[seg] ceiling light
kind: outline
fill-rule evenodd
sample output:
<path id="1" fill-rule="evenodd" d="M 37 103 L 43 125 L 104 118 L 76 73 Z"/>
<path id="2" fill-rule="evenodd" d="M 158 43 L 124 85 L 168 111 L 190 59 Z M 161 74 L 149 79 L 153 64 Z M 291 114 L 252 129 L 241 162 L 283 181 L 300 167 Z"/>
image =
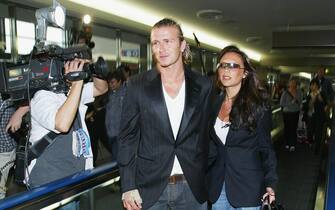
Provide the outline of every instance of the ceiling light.
<path id="1" fill-rule="evenodd" d="M 170 17 L 170 14 L 165 14 L 157 13 L 157 11 L 147 8 L 134 2 L 130 3 L 120 0 L 94 0 L 96 1 L 88 0 L 69 0 L 72 2 L 79 4 L 111 14 L 136 22 L 138 22 L 151 27 L 160 20 L 165 17 Z M 224 39 L 215 34 L 212 34 L 207 32 L 195 25 L 190 25 L 178 20 L 178 21 L 182 27 L 182 29 L 186 38 L 193 40 L 193 33 L 195 33 L 198 38 L 200 42 L 214 47 L 220 50 L 228 45 L 235 43 Z M 252 60 L 260 61 L 262 56 L 261 54 L 255 51 L 239 46 L 241 50 L 243 50 Z M 217 18 L 219 18 L 219 13 L 223 13 L 217 9 Z"/>
<path id="2" fill-rule="evenodd" d="M 197 17 L 202 18 L 200 19 L 215 20 L 219 20 L 223 18 L 223 14 L 222 11 L 218 10 L 210 9 L 206 10 L 201 10 L 196 13 Z"/>
<path id="3" fill-rule="evenodd" d="M 299 72 L 298 74 L 299 76 L 304 78 L 311 79 L 312 77 L 311 73 L 303 72 Z"/>
<path id="4" fill-rule="evenodd" d="M 91 20 L 91 16 L 87 14 L 83 16 L 83 23 L 86 24 L 90 24 Z"/>
<path id="5" fill-rule="evenodd" d="M 246 42 L 251 43 L 258 43 L 262 41 L 263 40 L 262 37 L 258 36 L 251 36 L 246 38 Z"/>

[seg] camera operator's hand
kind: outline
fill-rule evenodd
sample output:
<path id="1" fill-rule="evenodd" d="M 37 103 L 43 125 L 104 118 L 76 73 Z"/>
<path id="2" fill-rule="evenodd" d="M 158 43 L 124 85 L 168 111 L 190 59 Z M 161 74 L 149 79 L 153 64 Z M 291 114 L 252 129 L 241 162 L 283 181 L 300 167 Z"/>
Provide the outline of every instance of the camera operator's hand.
<path id="1" fill-rule="evenodd" d="M 65 102 L 58 110 L 56 114 L 55 123 L 55 128 L 60 132 L 66 133 L 71 127 L 73 121 L 77 112 L 79 105 L 81 96 L 81 92 L 83 87 L 83 80 L 80 80 L 76 81 L 71 81 L 71 86 Z M 82 71 L 84 64 L 89 61 L 85 60 L 75 59 L 76 60 L 66 62 L 64 66 L 65 70 L 65 74 L 70 73 L 68 72 Z"/>
<path id="2" fill-rule="evenodd" d="M 89 62 L 89 60 L 79 59 L 74 59 L 76 60 L 68 61 L 66 62 L 64 66 L 65 72 L 64 70 L 65 75 L 71 72 L 81 72 L 83 69 L 84 64 Z M 72 84 L 77 83 L 75 82 L 79 82 L 81 81 L 82 84 L 82 80 L 78 80 L 79 81 L 68 81 Z"/>

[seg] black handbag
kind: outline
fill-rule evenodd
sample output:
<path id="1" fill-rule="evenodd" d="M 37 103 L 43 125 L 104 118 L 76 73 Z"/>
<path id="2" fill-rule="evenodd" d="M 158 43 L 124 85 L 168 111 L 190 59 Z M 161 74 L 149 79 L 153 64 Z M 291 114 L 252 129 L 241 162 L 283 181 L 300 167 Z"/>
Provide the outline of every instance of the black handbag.
<path id="1" fill-rule="evenodd" d="M 261 210 L 284 210 L 284 209 L 283 205 L 282 205 L 278 203 L 275 202 L 277 201 L 273 201 L 270 205 L 269 200 L 269 196 L 267 196 L 264 200 L 262 204 Z"/>

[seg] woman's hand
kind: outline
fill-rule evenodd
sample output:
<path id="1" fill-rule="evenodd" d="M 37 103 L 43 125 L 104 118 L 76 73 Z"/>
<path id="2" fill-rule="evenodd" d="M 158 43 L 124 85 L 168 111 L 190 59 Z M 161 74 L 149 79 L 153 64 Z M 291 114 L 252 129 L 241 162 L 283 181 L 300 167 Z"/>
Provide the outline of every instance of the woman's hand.
<path id="1" fill-rule="evenodd" d="M 275 201 L 275 194 L 274 190 L 270 187 L 266 187 L 266 192 L 262 197 L 262 201 L 264 201 L 264 199 L 266 203 L 268 201 L 266 200 L 265 200 L 268 195 L 269 199 L 270 200 L 268 200 L 270 204 L 274 201 Z"/>

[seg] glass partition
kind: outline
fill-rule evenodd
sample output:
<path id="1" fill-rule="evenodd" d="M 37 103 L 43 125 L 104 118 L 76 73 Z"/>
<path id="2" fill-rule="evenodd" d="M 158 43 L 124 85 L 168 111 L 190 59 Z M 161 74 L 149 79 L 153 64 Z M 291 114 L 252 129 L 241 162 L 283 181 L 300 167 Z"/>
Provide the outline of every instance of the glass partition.
<path id="1" fill-rule="evenodd" d="M 95 46 L 92 50 L 92 54 L 93 60 L 95 60 L 96 61 L 99 56 L 102 56 L 105 60 L 107 63 L 110 70 L 111 71 L 115 69 L 116 69 L 116 65 L 117 51 L 116 39 L 94 35 L 92 36 L 92 40 L 95 44 Z"/>
<path id="2" fill-rule="evenodd" d="M 125 31 L 121 30 L 119 34 L 120 42 L 121 42 L 120 49 L 120 58 L 121 64 L 126 65 L 130 68 L 131 72 L 131 76 L 132 75 L 148 70 L 147 57 L 148 57 L 147 48 L 149 41 L 147 37 L 148 36 L 143 36 L 138 34 Z"/>
<path id="3" fill-rule="evenodd" d="M 60 46 L 61 47 L 65 47 L 65 33 L 63 29 L 49 26 L 47 28 L 47 32 L 46 43 L 47 45 L 51 44 Z"/>

